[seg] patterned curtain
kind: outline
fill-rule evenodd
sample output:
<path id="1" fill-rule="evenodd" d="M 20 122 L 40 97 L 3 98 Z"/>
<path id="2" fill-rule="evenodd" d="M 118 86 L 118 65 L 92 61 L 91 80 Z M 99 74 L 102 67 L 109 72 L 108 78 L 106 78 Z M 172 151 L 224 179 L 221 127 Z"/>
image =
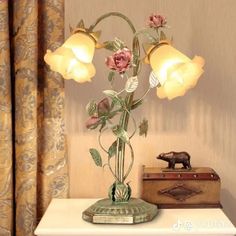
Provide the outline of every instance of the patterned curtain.
<path id="1" fill-rule="evenodd" d="M 42 59 L 47 48 L 54 50 L 63 42 L 64 28 L 64 0 L 0 0 L 0 236 L 9 235 L 24 236 L 33 235 L 36 226 L 52 198 L 66 198 L 68 193 L 68 174 L 66 148 L 64 129 L 64 86 L 62 78 L 57 74 L 49 70 Z"/>

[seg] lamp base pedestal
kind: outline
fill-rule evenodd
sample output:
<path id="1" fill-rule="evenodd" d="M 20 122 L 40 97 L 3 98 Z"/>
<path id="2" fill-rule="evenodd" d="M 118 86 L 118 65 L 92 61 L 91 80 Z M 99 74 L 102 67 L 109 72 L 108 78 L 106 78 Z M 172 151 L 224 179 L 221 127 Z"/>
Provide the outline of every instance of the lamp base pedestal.
<path id="1" fill-rule="evenodd" d="M 91 206 L 83 212 L 82 217 L 84 220 L 92 223 L 103 224 L 134 224 L 146 222 L 151 221 L 157 214 L 158 210 L 157 206 L 146 202 L 140 199 L 131 198 L 128 202 L 124 203 L 115 203 L 108 199 L 103 199 L 98 201 Z"/>

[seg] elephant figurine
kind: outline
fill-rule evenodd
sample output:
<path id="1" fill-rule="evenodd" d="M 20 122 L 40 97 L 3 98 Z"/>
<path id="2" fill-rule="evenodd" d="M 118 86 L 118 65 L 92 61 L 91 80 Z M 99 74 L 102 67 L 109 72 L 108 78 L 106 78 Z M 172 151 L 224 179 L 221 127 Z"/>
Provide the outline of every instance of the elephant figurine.
<path id="1" fill-rule="evenodd" d="M 183 165 L 182 169 L 191 169 L 190 158 L 191 158 L 189 154 L 188 153 L 183 151 L 184 152 L 176 152 L 172 151 L 167 153 L 162 153 L 157 156 L 156 158 L 168 162 L 168 166 L 167 168 L 175 169 L 175 164 L 179 164 L 179 163 Z"/>

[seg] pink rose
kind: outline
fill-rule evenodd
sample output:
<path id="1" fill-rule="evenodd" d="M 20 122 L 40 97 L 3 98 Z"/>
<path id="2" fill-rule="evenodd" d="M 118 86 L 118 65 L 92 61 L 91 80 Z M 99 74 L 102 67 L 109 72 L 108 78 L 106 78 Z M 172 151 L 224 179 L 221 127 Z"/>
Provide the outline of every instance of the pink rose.
<path id="1" fill-rule="evenodd" d="M 86 127 L 87 129 L 91 129 L 95 128 L 99 125 L 100 119 L 96 116 L 91 116 L 86 122 Z"/>
<path id="2" fill-rule="evenodd" d="M 124 48 L 122 49 L 121 49 L 116 52 L 111 56 L 107 57 L 105 62 L 108 67 L 113 70 L 115 70 L 120 73 L 124 73 L 131 65 L 132 54 L 130 50 L 128 48 Z"/>
<path id="3" fill-rule="evenodd" d="M 154 28 L 164 27 L 167 22 L 165 17 L 160 15 L 154 14 L 152 14 L 149 18 L 148 23 L 147 23 L 149 27 Z"/>
<path id="4" fill-rule="evenodd" d="M 90 116 L 86 122 L 86 128 L 89 129 L 94 129 L 98 127 L 98 125 L 102 124 L 101 116 L 102 116 L 109 112 L 111 108 L 110 107 L 109 99 L 107 98 L 105 98 L 99 102 L 97 106 L 97 110 L 98 114 L 97 114 Z"/>
<path id="5" fill-rule="evenodd" d="M 99 114 L 108 113 L 110 109 L 110 106 L 108 98 L 105 98 L 99 102 L 97 108 L 98 108 L 98 112 Z"/>

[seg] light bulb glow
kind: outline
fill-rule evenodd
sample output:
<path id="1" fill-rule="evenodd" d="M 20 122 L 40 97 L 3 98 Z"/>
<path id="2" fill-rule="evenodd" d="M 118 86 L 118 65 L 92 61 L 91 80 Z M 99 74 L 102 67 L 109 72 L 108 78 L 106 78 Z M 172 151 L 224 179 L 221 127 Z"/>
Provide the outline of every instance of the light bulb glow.
<path id="1" fill-rule="evenodd" d="M 150 63 L 153 70 L 157 77 L 160 82 L 161 86 L 157 88 L 157 96 L 161 98 L 165 98 L 172 99 L 179 96 L 183 96 L 186 92 L 188 90 L 196 85 L 199 78 L 203 72 L 204 59 L 200 57 L 196 56 L 192 60 L 171 46 L 169 45 L 163 45 L 153 50 L 150 56 Z"/>
<path id="2" fill-rule="evenodd" d="M 74 34 L 66 40 L 64 44 L 53 52 L 48 50 L 44 57 L 45 62 L 50 66 L 50 69 L 59 73 L 66 79 L 73 79 L 78 82 L 81 83 L 88 81 L 91 81 L 91 79 L 95 74 L 96 71 L 92 63 L 91 64 L 93 58 L 95 47 L 95 41 L 89 36 L 82 32 Z"/>
<path id="3" fill-rule="evenodd" d="M 81 61 L 85 63 L 91 63 L 94 55 L 95 47 L 95 41 L 88 35 L 82 32 L 80 32 L 72 35 L 67 39 L 63 45 L 63 46 L 72 50 L 76 58 Z"/>

